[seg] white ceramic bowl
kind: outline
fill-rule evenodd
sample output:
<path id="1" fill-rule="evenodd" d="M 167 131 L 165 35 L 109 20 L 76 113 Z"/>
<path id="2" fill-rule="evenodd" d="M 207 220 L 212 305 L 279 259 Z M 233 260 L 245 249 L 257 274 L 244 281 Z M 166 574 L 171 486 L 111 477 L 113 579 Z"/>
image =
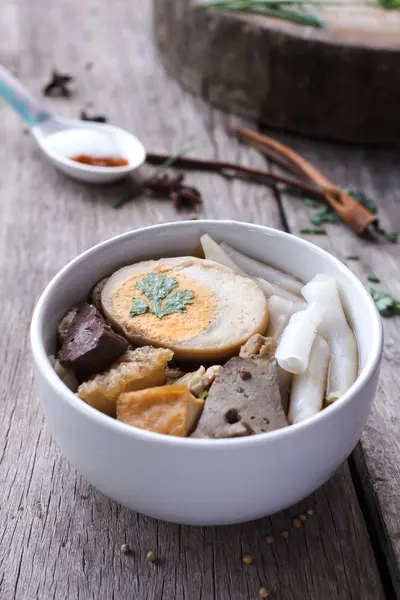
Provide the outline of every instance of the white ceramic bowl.
<path id="1" fill-rule="evenodd" d="M 131 509 L 152 517 L 185 524 L 204 525 L 227 524 L 246 521 L 272 514 L 304 498 L 328 480 L 353 450 L 367 421 L 377 385 L 382 347 L 382 324 L 373 302 L 363 285 L 344 264 L 326 252 L 304 240 L 280 231 L 260 226 L 230 221 L 186 221 L 141 229 L 113 238 L 83 253 L 60 271 L 43 292 L 35 310 L 31 327 L 31 340 L 37 389 L 52 435 L 66 457 L 83 476 L 107 496 Z M 255 258 L 264 260 L 307 281 L 319 272 L 328 273 L 337 279 L 349 320 L 357 336 L 360 355 L 360 374 L 354 385 L 339 401 L 305 422 L 266 434 L 235 439 L 217 440 L 185 439 L 156 434 L 128 426 L 100 413 L 70 392 L 53 371 L 47 356 L 54 351 L 57 324 L 72 305 L 85 300 L 94 283 L 121 265 L 145 259 L 192 252 L 198 244 L 199 236 L 206 232 L 218 240 L 222 240 Z"/>

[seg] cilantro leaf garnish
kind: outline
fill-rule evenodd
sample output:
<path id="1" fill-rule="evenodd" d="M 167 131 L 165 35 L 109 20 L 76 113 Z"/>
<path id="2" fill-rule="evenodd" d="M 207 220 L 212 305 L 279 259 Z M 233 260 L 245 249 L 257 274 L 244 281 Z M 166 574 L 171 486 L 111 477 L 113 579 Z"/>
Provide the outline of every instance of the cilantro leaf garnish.
<path id="1" fill-rule="evenodd" d="M 161 319 L 165 316 L 171 314 L 178 312 L 186 312 L 186 305 L 194 302 L 194 295 L 192 291 L 188 290 L 182 291 L 173 291 L 178 285 L 177 279 L 162 274 L 150 273 L 138 281 L 135 287 L 145 295 L 148 299 L 150 304 L 148 304 L 144 301 L 133 297 L 132 299 L 134 303 L 130 313 L 132 317 L 146 313 L 148 311 Z M 161 303 L 165 300 L 164 304 Z"/>
<path id="2" fill-rule="evenodd" d="M 172 292 L 168 295 L 164 304 L 159 310 L 159 312 L 156 316 L 160 318 L 172 313 L 179 312 L 186 312 L 186 304 L 192 304 L 194 300 L 194 296 L 192 291 L 186 290 L 184 291 L 180 291 Z"/>
<path id="3" fill-rule="evenodd" d="M 134 317 L 135 316 L 143 314 L 147 312 L 149 308 L 148 304 L 142 300 L 134 297 L 132 299 L 134 304 L 130 312 L 130 316 Z"/>

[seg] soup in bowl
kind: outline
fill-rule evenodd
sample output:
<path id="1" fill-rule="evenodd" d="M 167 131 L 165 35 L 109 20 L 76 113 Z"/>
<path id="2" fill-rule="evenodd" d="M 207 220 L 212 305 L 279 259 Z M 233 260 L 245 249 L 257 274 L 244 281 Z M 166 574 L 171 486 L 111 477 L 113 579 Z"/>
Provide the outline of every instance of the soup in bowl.
<path id="1" fill-rule="evenodd" d="M 353 450 L 367 421 L 377 385 L 382 347 L 382 322 L 366 289 L 343 263 L 321 249 L 290 234 L 260 226 L 228 221 L 191 221 L 154 226 L 120 235 L 87 251 L 63 268 L 49 284 L 39 300 L 32 320 L 31 339 L 37 389 L 53 436 L 68 460 L 99 490 L 127 507 L 152 517 L 188 524 L 228 524 L 267 516 L 300 500 L 324 483 Z"/>

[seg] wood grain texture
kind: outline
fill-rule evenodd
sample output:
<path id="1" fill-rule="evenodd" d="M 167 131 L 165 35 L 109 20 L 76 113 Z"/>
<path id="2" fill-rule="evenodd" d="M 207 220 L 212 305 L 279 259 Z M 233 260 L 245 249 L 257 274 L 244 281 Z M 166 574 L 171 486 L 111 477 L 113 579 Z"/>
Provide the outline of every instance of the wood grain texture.
<path id="1" fill-rule="evenodd" d="M 396 11 L 384 11 L 375 7 L 360 7 L 360 2 L 347 7 L 333 6 L 321 9 L 322 15 L 328 21 L 325 29 L 312 28 L 261 16 L 211 10 L 198 0 L 155 0 L 154 30 L 161 59 L 169 72 L 188 89 L 218 106 L 238 113 L 271 127 L 319 137 L 364 142 L 387 142 L 398 144 L 400 137 L 400 118 L 398 107 L 400 100 L 400 84 L 397 76 L 400 53 L 400 13 Z"/>
<path id="2" fill-rule="evenodd" d="M 1 354 L 4 359 L 0 373 L 0 600 L 104 600 L 124 598 L 143 600 L 252 600 L 261 586 L 272 589 L 279 600 L 383 600 L 384 596 L 370 541 L 346 465 L 327 485 L 299 506 L 255 523 L 225 528 L 192 528 L 156 522 L 122 508 L 93 489 L 63 459 L 49 436 L 33 387 L 28 344 L 28 327 L 33 307 L 45 284 L 66 262 L 95 243 L 136 227 L 181 218 L 167 202 L 141 197 L 117 212 L 111 205 L 129 187 L 125 183 L 107 187 L 85 186 L 64 178 L 47 163 L 17 117 L 5 108 L 0 114 L 0 193 L 2 212 L 0 223 Z M 0 11 L 0 23 L 9 22 L 7 40 L 0 39 L 0 59 L 34 91 L 39 92 L 53 66 L 76 75 L 76 93 L 71 101 L 53 99 L 51 106 L 61 115 L 74 117 L 89 102 L 93 111 L 109 115 L 110 120 L 139 135 L 149 150 L 173 152 L 193 143 L 196 154 L 240 162 L 263 168 L 263 158 L 228 139 L 223 129 L 227 117 L 188 95 L 166 77 L 155 56 L 150 37 L 151 18 L 149 1 L 133 4 L 125 0 L 89 0 L 84 6 L 73 0 L 55 3 L 50 0 L 10 0 Z M 280 214 L 274 196 L 264 187 L 226 180 L 215 175 L 190 173 L 187 181 L 201 188 L 204 198 L 203 216 L 233 218 L 281 227 Z M 315 512 L 298 531 L 291 526 L 291 518 L 312 505 Z M 241 557 L 250 551 L 255 561 L 251 567 L 242 566 Z M 152 565 L 144 559 L 149 550 L 155 551 L 159 563 Z M 133 547 L 132 555 L 123 555 L 119 549 L 125 541 Z M 264 537 L 274 531 L 277 543 L 269 546 Z M 281 530 L 289 530 L 287 542 L 279 534 Z M 87 62 L 94 62 L 91 70 L 84 69 Z"/>
<path id="3" fill-rule="evenodd" d="M 398 500 L 400 493 L 400 445 L 399 434 L 400 412 L 399 398 L 400 382 L 400 317 L 383 319 L 385 340 L 380 380 L 375 405 L 360 443 L 353 456 L 359 473 L 360 481 L 392 578 L 397 593 L 400 598 L 400 521 L 398 513 Z M 363 191 L 377 203 L 380 222 L 388 231 L 400 231 L 400 176 L 397 169 L 398 153 L 379 149 L 357 150 L 342 146 L 323 143 L 313 144 L 300 139 L 281 135 L 279 139 L 301 153 L 307 158 L 334 182 L 341 186 Z M 369 276 L 376 276 L 381 280 L 381 284 L 371 284 L 374 288 L 391 293 L 395 298 L 400 298 L 400 246 L 385 241 L 375 244 L 356 236 L 342 224 L 326 225 L 328 236 L 304 236 L 343 260 L 346 256 L 355 255 L 360 257 L 360 261 L 346 261 L 347 265 L 367 285 Z M 288 195 L 282 195 L 282 206 L 285 213 L 290 231 L 297 233 L 301 227 L 310 226 L 309 217 L 312 212 L 300 200 Z"/>

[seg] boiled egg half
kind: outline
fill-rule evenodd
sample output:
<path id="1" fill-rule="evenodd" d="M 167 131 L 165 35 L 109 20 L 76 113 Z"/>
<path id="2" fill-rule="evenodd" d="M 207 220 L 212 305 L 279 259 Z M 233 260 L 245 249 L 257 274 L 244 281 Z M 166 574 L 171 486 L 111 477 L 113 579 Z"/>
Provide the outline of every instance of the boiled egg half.
<path id="1" fill-rule="evenodd" d="M 135 345 L 148 345 L 170 348 L 179 360 L 211 361 L 226 359 L 238 353 L 241 346 L 255 333 L 265 333 L 268 323 L 268 310 L 266 297 L 254 281 L 236 274 L 232 270 L 213 261 L 189 257 L 178 257 L 141 262 L 121 268 L 108 279 L 101 293 L 101 303 L 106 316 L 116 329 L 120 330 Z"/>

